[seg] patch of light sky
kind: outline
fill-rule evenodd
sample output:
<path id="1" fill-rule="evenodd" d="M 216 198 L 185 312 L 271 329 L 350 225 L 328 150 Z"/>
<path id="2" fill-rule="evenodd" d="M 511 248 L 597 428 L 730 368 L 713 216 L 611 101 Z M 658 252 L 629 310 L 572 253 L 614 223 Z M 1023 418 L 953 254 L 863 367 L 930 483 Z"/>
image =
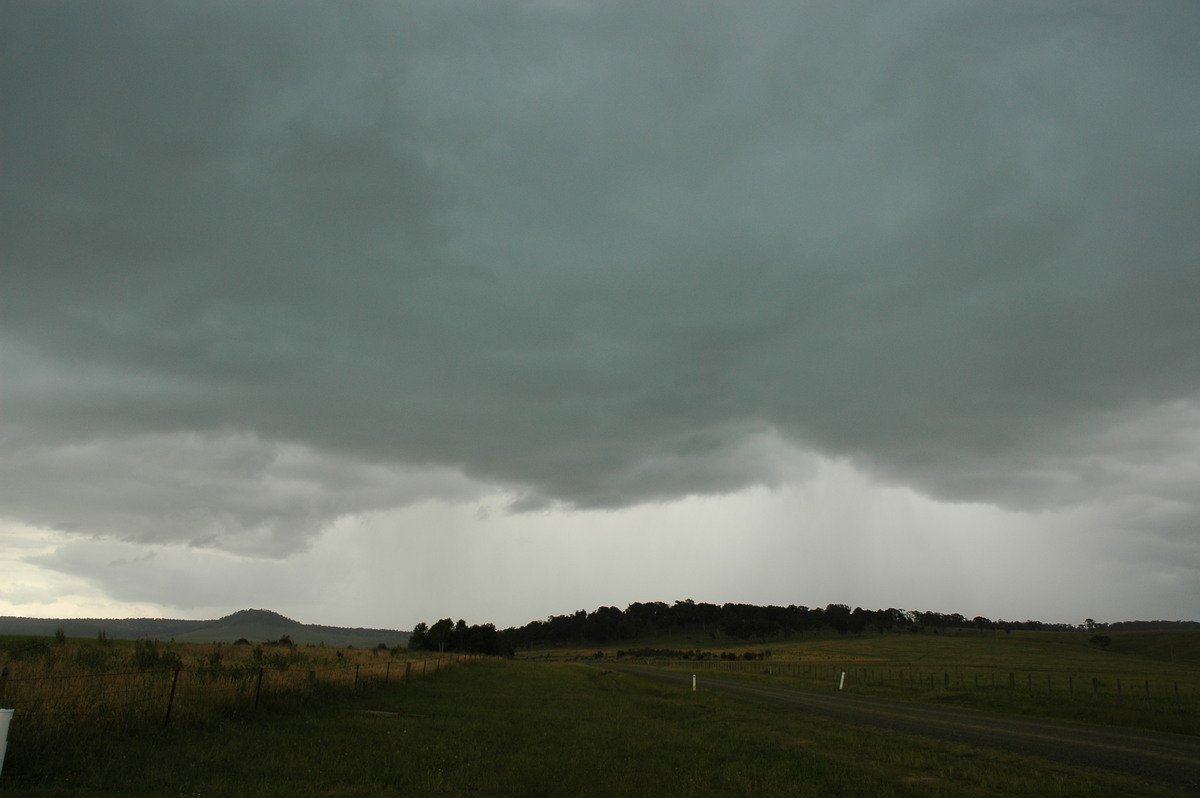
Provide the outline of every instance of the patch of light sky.
<path id="1" fill-rule="evenodd" d="M 771 489 L 760 487 L 718 496 L 698 496 L 613 510 L 546 509 L 523 514 L 505 511 L 514 496 L 496 491 L 478 502 L 424 501 L 402 509 L 343 516 L 303 552 L 283 558 L 248 557 L 183 545 L 146 546 L 9 524 L 3 533 L 13 542 L 0 557 L 0 567 L 14 576 L 0 592 L 0 614 L 46 617 L 217 617 L 260 602 L 303 622 L 405 629 L 446 616 L 506 628 L 555 614 L 642 601 L 694 601 L 823 606 L 827 603 L 942 611 L 999 618 L 1071 622 L 1121 611 L 1155 583 L 1173 580 L 1167 572 L 1122 579 L 1105 564 L 1112 555 L 1092 525 L 1090 512 L 1016 513 L 981 504 L 937 502 L 904 487 L 880 486 L 844 461 L 822 459 L 811 479 Z M 1169 608 L 1142 601 L 1144 614 L 1169 614 Z M 1060 586 L 1066 576 L 1078 588 L 1065 595 Z M 1072 574 L 1060 573 L 1064 562 L 1072 564 Z"/>

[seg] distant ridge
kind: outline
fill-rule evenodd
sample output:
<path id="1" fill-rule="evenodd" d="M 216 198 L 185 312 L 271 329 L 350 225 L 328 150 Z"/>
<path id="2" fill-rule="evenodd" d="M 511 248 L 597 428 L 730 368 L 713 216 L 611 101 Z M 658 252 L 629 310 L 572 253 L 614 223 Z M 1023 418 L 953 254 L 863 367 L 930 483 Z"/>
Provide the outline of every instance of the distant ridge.
<path id="1" fill-rule="evenodd" d="M 147 618 L 125 619 L 52 619 L 0 616 L 0 635 L 54 636 L 60 628 L 68 638 L 97 637 L 101 632 L 110 639 L 154 639 L 201 643 L 221 642 L 231 643 L 241 639 L 256 643 L 278 640 L 285 635 L 298 645 L 322 644 L 333 647 L 373 648 L 382 643 L 390 648 L 407 644 L 409 633 L 404 631 L 368 628 L 350 628 L 304 624 L 267 609 L 243 609 L 216 620 L 188 620 Z"/>

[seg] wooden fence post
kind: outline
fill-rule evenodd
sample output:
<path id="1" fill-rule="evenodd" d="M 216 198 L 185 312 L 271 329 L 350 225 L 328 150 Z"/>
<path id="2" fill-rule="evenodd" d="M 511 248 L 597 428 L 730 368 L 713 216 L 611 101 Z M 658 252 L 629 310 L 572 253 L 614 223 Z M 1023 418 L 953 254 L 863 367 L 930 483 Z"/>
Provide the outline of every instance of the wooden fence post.
<path id="1" fill-rule="evenodd" d="M 0 671 L 0 705 L 4 704 L 6 689 L 9 678 L 9 670 L 7 662 Z"/>
<path id="2" fill-rule="evenodd" d="M 173 701 L 176 694 L 177 684 L 181 669 L 177 667 L 174 672 L 168 699 L 168 703 L 164 717 L 163 726 L 165 729 L 168 725 L 171 717 L 173 705 Z"/>
<path id="3" fill-rule="evenodd" d="M 257 712 L 259 707 L 264 670 L 261 666 L 258 670 L 255 693 L 254 707 L 254 711 Z"/>

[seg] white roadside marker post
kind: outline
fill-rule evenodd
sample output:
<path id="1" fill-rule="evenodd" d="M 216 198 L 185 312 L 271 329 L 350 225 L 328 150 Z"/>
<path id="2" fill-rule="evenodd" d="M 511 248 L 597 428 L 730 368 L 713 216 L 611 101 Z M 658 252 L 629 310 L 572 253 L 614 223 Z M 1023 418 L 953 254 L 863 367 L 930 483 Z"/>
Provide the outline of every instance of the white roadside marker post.
<path id="1" fill-rule="evenodd" d="M 0 709 L 0 772 L 2 772 L 3 765 L 6 753 L 8 727 L 14 715 L 15 709 Z"/>
<path id="2" fill-rule="evenodd" d="M 847 673 L 843 670 L 840 677 L 839 684 L 839 691 L 843 690 L 845 678 Z"/>

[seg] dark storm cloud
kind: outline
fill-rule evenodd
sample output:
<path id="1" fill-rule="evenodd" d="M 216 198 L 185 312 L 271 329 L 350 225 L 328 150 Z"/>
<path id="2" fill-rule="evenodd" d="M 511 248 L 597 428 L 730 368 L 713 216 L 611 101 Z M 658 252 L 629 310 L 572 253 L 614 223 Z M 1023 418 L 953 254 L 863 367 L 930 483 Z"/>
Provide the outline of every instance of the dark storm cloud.
<path id="1" fill-rule="evenodd" d="M 1048 508 L 1111 492 L 1177 508 L 1173 529 L 1195 528 L 1195 500 L 1179 494 L 1179 473 L 1195 475 L 1196 400 L 1200 397 L 1200 157 L 1200 14 L 1189 2 L 1134 9 L 1124 4 L 522 4 L 188 5 L 14 3 L 1 10 L 4 174 L 0 198 L 0 399 L 9 481 L 0 504 L 13 517 L 228 544 L 237 528 L 312 531 L 339 514 L 468 490 L 442 470 L 433 490 L 405 467 L 445 467 L 525 492 L 520 507 L 551 501 L 601 507 L 781 480 L 776 440 L 842 457 L 937 496 Z M 269 481 L 282 446 L 328 465 L 300 498 L 269 493 L 243 502 L 215 473 Z M 87 475 L 93 493 L 64 490 L 62 454 L 81 445 L 110 466 Z M 260 447 L 244 468 L 227 472 L 229 450 Z M 139 446 L 164 464 L 151 481 L 138 463 Z M 189 453 L 186 469 L 168 466 L 173 445 Z"/>

